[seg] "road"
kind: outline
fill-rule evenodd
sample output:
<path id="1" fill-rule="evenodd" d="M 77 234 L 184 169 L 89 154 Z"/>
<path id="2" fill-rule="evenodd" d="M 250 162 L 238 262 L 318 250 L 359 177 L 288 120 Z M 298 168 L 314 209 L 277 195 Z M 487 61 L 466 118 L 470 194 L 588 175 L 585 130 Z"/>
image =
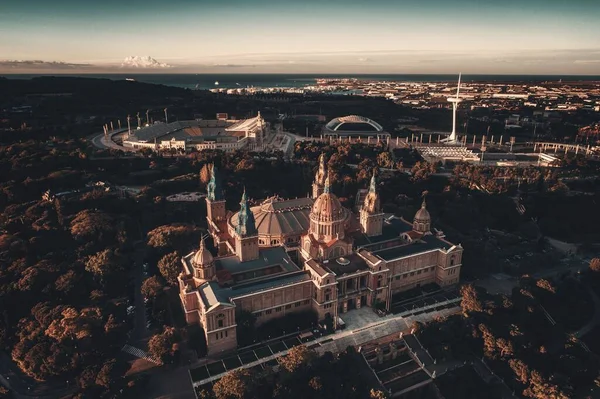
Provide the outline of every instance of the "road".
<path id="1" fill-rule="evenodd" d="M 126 131 L 128 129 L 120 129 L 109 133 L 106 137 L 104 133 L 100 133 L 94 136 L 91 140 L 92 144 L 96 147 L 100 149 L 112 149 L 126 151 L 133 151 L 125 147 L 119 145 L 112 141 L 112 136 Z"/>

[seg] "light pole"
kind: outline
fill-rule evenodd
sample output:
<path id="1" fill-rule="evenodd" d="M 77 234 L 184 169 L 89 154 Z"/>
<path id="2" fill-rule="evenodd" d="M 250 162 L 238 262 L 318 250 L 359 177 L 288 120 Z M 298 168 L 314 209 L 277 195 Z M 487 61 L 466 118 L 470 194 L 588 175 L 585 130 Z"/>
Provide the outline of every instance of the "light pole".
<path id="1" fill-rule="evenodd" d="M 165 120 L 166 123 L 168 123 L 168 117 L 167 108 L 164 108 Z"/>

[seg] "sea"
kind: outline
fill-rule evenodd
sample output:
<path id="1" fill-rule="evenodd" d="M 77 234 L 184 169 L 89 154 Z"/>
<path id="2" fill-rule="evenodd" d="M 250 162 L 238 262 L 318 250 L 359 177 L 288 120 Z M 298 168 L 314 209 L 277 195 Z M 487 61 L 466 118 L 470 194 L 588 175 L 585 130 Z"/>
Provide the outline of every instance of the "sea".
<path id="1" fill-rule="evenodd" d="M 455 82 L 459 76 L 452 74 L 332 74 L 166 74 L 134 73 L 132 74 L 62 74 L 58 75 L 46 74 L 16 74 L 0 75 L 10 79 L 29 79 L 41 76 L 60 76 L 98 78 L 116 80 L 132 79 L 141 82 L 193 89 L 232 88 L 248 87 L 265 88 L 269 87 L 298 88 L 314 84 L 317 79 L 336 79 L 351 78 L 370 81 L 423 82 Z M 600 76 L 570 75 L 462 75 L 462 82 L 532 83 L 541 82 L 585 82 L 600 81 Z"/>

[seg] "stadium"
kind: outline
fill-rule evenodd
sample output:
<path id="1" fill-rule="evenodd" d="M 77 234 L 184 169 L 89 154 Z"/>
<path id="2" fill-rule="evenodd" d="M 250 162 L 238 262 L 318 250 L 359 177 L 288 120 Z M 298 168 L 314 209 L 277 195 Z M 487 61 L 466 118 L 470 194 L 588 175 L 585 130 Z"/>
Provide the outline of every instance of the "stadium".
<path id="1" fill-rule="evenodd" d="M 264 140 L 269 130 L 268 125 L 264 120 L 259 112 L 257 116 L 249 119 L 237 120 L 224 118 L 212 120 L 198 120 L 180 121 L 169 123 L 158 123 L 132 131 L 123 141 L 123 146 L 135 149 L 149 148 L 155 151 L 175 149 L 181 151 L 215 149 L 226 151 L 233 151 L 245 148 L 252 150 L 262 150 Z"/>

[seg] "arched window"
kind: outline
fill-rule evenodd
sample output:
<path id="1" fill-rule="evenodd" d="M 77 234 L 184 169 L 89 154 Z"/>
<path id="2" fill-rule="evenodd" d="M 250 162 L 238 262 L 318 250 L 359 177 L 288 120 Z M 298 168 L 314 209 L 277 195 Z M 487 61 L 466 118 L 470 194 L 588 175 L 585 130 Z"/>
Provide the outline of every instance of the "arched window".
<path id="1" fill-rule="evenodd" d="M 450 266 L 454 266 L 455 260 L 455 256 L 452 256 L 450 260 Z"/>
<path id="2" fill-rule="evenodd" d="M 220 314 L 216 316 L 218 328 L 220 328 L 224 327 L 224 321 L 225 315 L 221 313 L 222 314 Z"/>

